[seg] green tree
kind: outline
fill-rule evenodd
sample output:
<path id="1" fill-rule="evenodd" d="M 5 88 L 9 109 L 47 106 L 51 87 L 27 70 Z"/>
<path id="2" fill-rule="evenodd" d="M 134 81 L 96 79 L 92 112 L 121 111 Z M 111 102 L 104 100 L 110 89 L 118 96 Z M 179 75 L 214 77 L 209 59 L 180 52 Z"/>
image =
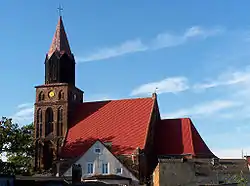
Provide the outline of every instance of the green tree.
<path id="1" fill-rule="evenodd" d="M 231 175 L 229 174 L 227 178 L 225 183 L 238 183 L 239 186 L 246 186 L 248 184 L 248 180 L 247 179 L 244 175 L 243 171 L 239 171 L 241 172 L 238 174 Z"/>
<path id="2" fill-rule="evenodd" d="M 246 178 L 245 178 L 242 170 L 239 175 L 236 176 L 236 180 L 238 184 L 239 183 L 240 186 L 246 186 L 248 182 Z"/>
<path id="3" fill-rule="evenodd" d="M 19 174 L 23 175 L 25 174 L 29 175 L 32 174 L 33 170 L 34 145 L 34 131 L 33 124 L 31 124 L 21 127 L 18 126 L 18 124 L 13 123 L 12 120 L 5 117 L 3 117 L 0 121 L 0 155 L 3 156 L 3 155 L 7 158 L 7 162 L 0 161 L 0 173 L 4 173 Z"/>

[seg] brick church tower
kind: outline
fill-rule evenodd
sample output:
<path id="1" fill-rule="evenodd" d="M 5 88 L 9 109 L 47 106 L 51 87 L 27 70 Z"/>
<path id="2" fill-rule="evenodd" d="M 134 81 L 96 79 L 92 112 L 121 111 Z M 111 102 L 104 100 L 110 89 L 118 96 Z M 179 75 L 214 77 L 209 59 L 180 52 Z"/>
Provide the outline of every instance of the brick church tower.
<path id="1" fill-rule="evenodd" d="M 68 128 L 70 117 L 76 105 L 83 102 L 83 92 L 75 86 L 75 61 L 74 56 L 71 52 L 61 16 L 60 15 L 53 40 L 45 60 L 45 83 L 42 85 L 36 86 L 36 97 L 34 115 L 35 139 L 36 139 L 35 148 L 36 149 L 35 156 L 35 166 L 36 170 L 40 169 L 47 170 L 52 168 L 53 162 L 59 158 L 58 155 L 63 144 Z"/>

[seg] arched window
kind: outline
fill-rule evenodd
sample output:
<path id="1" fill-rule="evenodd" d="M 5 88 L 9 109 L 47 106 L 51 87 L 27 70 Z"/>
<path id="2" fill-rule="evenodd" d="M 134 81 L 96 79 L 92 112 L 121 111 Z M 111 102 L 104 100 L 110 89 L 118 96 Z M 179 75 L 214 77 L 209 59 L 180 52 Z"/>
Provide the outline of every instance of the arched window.
<path id="1" fill-rule="evenodd" d="M 37 111 L 37 117 L 36 132 L 36 137 L 38 138 L 42 136 L 42 111 L 43 110 L 39 109 Z"/>
<path id="2" fill-rule="evenodd" d="M 62 136 L 63 134 L 63 109 L 60 107 L 58 110 L 58 114 L 57 112 L 58 116 L 57 131 L 57 136 Z"/>
<path id="3" fill-rule="evenodd" d="M 53 112 L 52 108 L 48 107 L 50 108 L 47 108 L 45 115 L 45 136 L 46 136 L 51 133 L 53 132 L 53 120 L 54 122 Z"/>
<path id="4" fill-rule="evenodd" d="M 38 100 L 39 101 L 44 100 L 44 93 L 42 91 L 39 93 Z"/>
<path id="5" fill-rule="evenodd" d="M 61 90 L 58 95 L 58 99 L 60 100 L 64 99 L 64 94 L 62 90 Z"/>

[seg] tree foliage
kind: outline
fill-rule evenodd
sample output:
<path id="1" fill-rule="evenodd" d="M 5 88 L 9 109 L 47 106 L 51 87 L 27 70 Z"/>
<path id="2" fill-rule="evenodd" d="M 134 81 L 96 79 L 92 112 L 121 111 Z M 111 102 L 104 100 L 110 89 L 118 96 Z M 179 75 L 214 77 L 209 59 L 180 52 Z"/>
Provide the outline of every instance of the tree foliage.
<path id="1" fill-rule="evenodd" d="M 248 182 L 246 178 L 245 178 L 242 170 L 239 175 L 235 175 L 234 178 L 234 179 L 236 182 L 236 184 L 237 182 L 239 186 L 246 186 Z"/>
<path id="2" fill-rule="evenodd" d="M 244 171 L 240 171 L 240 173 L 231 175 L 229 174 L 228 173 L 226 180 L 225 178 L 225 183 L 238 183 L 239 186 L 246 186 L 248 183 L 248 181 L 246 177 L 243 172 Z"/>
<path id="3" fill-rule="evenodd" d="M 13 123 L 11 119 L 4 117 L 0 121 L 0 153 L 1 157 L 7 158 L 7 161 L 0 160 L 0 173 L 5 174 L 22 174 L 20 175 L 28 174 L 32 174 L 33 168 L 34 146 L 34 134 L 33 136 L 34 131 L 33 124 L 26 125 L 21 127 L 17 124 Z"/>

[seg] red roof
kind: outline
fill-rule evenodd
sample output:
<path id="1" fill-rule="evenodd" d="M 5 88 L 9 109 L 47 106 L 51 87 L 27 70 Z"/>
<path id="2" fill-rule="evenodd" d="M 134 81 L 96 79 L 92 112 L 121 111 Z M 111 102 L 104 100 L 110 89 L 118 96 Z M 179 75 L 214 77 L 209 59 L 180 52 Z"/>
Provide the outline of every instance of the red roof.
<path id="1" fill-rule="evenodd" d="M 199 134 L 192 122 L 189 118 L 182 118 L 180 119 L 168 119 L 162 120 L 158 123 L 156 131 L 157 131 L 155 144 L 156 150 L 158 155 L 181 155 L 190 154 L 194 156 L 197 156 L 214 157 L 214 155 L 207 146 Z"/>
<path id="2" fill-rule="evenodd" d="M 147 132 L 155 99 L 154 97 L 152 98 L 146 98 L 128 99 L 107 101 L 91 102 L 87 102 L 83 103 L 77 107 L 73 115 L 73 121 L 71 121 L 71 126 L 68 131 L 65 144 L 62 153 L 62 157 L 75 157 L 82 154 L 98 139 L 102 142 L 112 142 L 112 152 L 115 154 L 131 154 L 137 147 L 144 148 L 146 142 Z"/>
<path id="3" fill-rule="evenodd" d="M 60 16 L 53 39 L 48 53 L 48 58 L 50 58 L 54 52 L 58 52 L 58 54 L 63 55 L 61 54 L 68 53 L 66 54 L 71 55 L 71 52 L 67 37 L 64 27 L 62 19 L 62 17 Z"/>

